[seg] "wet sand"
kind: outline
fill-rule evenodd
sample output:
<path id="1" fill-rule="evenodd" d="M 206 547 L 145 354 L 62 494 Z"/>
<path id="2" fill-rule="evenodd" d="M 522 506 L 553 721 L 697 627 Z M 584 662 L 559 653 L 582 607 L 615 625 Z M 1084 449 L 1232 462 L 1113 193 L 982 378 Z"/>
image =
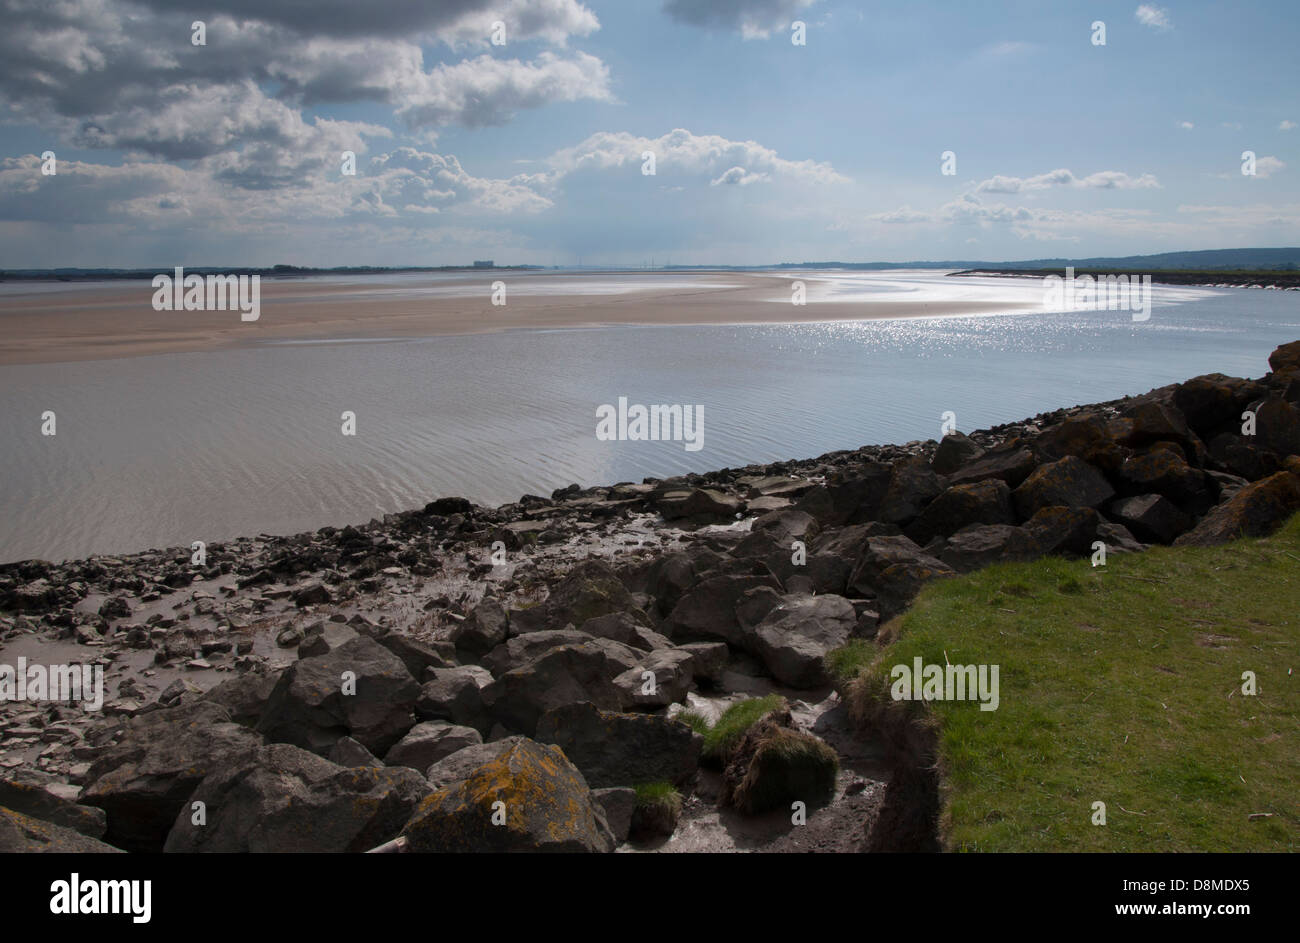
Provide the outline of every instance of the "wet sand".
<path id="1" fill-rule="evenodd" d="M 154 311 L 151 304 L 154 290 L 148 281 L 83 284 L 52 290 L 47 283 L 11 284 L 0 298 L 0 365 L 65 362 L 252 346 L 273 341 L 419 337 L 474 334 L 524 329 L 555 329 L 618 325 L 721 325 L 884 319 L 989 313 L 1032 307 L 1009 302 L 910 300 L 829 301 L 821 293 L 826 287 L 807 276 L 775 277 L 733 273 L 626 273 L 639 284 L 636 290 L 607 293 L 565 293 L 554 288 L 588 279 L 596 286 L 619 278 L 614 274 L 486 272 L 480 281 L 440 282 L 434 279 L 397 284 L 382 278 L 328 279 L 262 278 L 259 319 L 244 323 L 238 311 Z M 784 302 L 796 277 L 807 283 L 807 303 L 799 306 Z M 507 283 L 507 305 L 490 303 L 494 281 Z"/>

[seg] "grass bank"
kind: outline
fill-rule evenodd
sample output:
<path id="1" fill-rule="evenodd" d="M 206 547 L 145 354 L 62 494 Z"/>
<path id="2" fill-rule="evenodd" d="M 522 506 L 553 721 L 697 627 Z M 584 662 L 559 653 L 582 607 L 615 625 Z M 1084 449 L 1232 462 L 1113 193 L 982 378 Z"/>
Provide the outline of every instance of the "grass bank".
<path id="1" fill-rule="evenodd" d="M 929 763 L 937 773 L 937 839 L 946 851 L 1293 851 L 1300 847 L 1300 639 L 1300 519 L 1298 515 L 1272 537 L 1209 548 L 1154 548 L 1142 554 L 1111 555 L 1104 566 L 1058 559 L 1001 565 L 927 586 L 911 609 L 886 628 L 886 648 L 858 642 L 828 658 L 859 720 L 890 729 L 900 760 L 914 771 Z M 891 668 L 920 656 L 926 665 L 999 665 L 999 708 L 984 712 L 977 701 L 902 701 L 891 699 Z M 1254 672 L 1257 694 L 1243 694 L 1243 672 Z M 1096 801 L 1105 804 L 1105 825 L 1094 825 Z"/>

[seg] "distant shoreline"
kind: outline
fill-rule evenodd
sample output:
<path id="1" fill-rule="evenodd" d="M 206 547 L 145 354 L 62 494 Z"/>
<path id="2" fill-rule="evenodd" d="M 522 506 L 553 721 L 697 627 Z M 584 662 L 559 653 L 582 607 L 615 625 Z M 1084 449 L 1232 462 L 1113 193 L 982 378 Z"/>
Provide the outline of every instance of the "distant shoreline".
<path id="1" fill-rule="evenodd" d="M 1260 288 L 1282 290 L 1300 290 L 1300 272 L 1241 271 L 1237 272 L 1196 270 L 1143 271 L 1139 270 L 1075 267 L 1074 276 L 1089 275 L 1093 276 L 1112 275 L 1149 276 L 1153 283 L 1181 285 L 1192 287 L 1223 288 Z M 950 276 L 1009 277 L 1027 277 L 1042 278 L 1050 274 L 1064 274 L 1065 268 L 1016 269 L 1006 268 L 978 268 L 949 273 Z"/>

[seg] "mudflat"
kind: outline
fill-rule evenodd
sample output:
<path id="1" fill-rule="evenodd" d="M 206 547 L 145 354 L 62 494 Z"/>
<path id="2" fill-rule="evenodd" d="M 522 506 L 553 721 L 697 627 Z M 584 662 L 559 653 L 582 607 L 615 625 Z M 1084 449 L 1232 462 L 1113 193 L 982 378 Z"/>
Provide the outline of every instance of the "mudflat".
<path id="1" fill-rule="evenodd" d="M 272 341 L 458 335 L 526 329 L 555 329 L 618 325 L 753 324 L 880 319 L 990 313 L 1031 307 L 1011 301 L 940 299 L 829 300 L 823 285 L 808 279 L 806 304 L 791 304 L 791 278 L 724 272 L 695 273 L 625 273 L 626 285 L 611 273 L 486 271 L 481 279 L 396 281 L 374 276 L 337 279 L 263 277 L 260 286 L 260 313 L 256 321 L 242 321 L 239 310 L 158 311 L 151 304 L 156 290 L 145 280 L 87 284 L 9 283 L 0 298 L 0 364 L 67 362 L 249 346 Z M 493 282 L 505 282 L 505 304 L 493 304 Z"/>

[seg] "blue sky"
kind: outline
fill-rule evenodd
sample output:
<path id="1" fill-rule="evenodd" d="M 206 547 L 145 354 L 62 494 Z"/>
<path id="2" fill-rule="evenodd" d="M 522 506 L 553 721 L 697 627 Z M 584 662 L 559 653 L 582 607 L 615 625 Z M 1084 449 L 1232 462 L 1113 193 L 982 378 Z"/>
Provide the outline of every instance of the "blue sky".
<path id="1" fill-rule="evenodd" d="M 1300 245 L 1298 6 L 1291 2 L 912 2 L 894 5 L 792 0 L 609 2 L 569 0 L 456 0 L 420 6 L 393 0 L 320 0 L 306 21 L 292 0 L 227 0 L 186 11 L 165 0 L 62 0 L 35 16 L 28 0 L 0 0 L 7 29 L 0 41 L 0 95 L 9 123 L 0 126 L 0 261 L 1 267 L 295 264 L 460 264 L 474 258 L 536 264 L 759 263 L 812 260 L 1010 259 L 1131 254 L 1203 248 Z M 806 23 L 806 46 L 791 44 L 791 22 Z M 340 173 L 344 150 L 357 154 L 355 176 Z M 941 174 L 940 154 L 956 154 L 956 175 Z M 195 19 L 205 20 L 206 45 L 190 41 Z M 656 174 L 642 174 L 642 151 L 656 153 Z M 1240 173 L 1246 150 L 1256 153 L 1255 175 Z M 497 21 L 505 23 L 505 45 L 489 41 Z M 1105 46 L 1092 43 L 1095 21 L 1105 23 Z M 42 173 L 45 151 L 56 153 L 55 174 Z"/>

